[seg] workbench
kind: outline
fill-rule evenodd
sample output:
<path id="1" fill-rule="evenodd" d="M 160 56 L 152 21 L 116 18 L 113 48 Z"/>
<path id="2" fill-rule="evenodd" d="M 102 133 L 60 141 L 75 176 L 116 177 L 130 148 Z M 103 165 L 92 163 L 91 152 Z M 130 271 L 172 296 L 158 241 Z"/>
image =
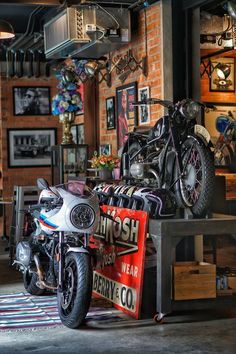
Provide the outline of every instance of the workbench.
<path id="1" fill-rule="evenodd" d="M 236 216 L 213 214 L 212 218 L 200 219 L 176 219 L 154 220 L 149 220 L 149 234 L 153 241 L 157 253 L 156 262 L 157 281 L 156 290 L 156 307 L 157 315 L 155 319 L 159 322 L 166 315 L 179 307 L 175 305 L 188 305 L 181 307 L 191 309 L 193 304 L 201 302 L 203 304 L 209 306 L 210 303 L 215 304 L 217 299 L 204 299 L 196 301 L 176 301 L 172 300 L 172 266 L 175 259 L 175 249 L 177 245 L 183 238 L 193 236 L 197 237 L 201 235 L 207 235 L 216 236 L 230 234 L 236 234 Z"/>

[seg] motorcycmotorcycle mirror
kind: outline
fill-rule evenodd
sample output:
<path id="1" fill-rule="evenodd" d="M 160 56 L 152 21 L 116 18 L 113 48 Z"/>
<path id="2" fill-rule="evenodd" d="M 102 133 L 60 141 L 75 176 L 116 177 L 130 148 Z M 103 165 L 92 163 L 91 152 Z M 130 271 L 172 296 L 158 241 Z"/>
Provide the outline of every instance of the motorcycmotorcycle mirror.
<path id="1" fill-rule="evenodd" d="M 40 190 L 47 189 L 49 189 L 49 185 L 47 181 L 43 178 L 38 178 L 37 181 L 37 185 Z"/>

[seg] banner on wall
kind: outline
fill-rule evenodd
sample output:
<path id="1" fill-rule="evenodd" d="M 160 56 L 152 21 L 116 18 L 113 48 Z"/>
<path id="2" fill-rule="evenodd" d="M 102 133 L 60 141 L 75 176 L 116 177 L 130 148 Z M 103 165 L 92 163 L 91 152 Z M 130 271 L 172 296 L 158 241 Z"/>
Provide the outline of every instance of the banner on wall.
<path id="1" fill-rule="evenodd" d="M 147 212 L 127 209 L 104 205 L 102 208 L 104 212 L 112 216 L 113 221 L 103 216 L 100 217 L 100 222 L 97 230 L 91 241 L 91 247 L 95 247 L 98 258 L 98 264 L 94 272 L 93 283 L 93 294 L 107 299 L 113 303 L 115 307 L 122 310 L 138 320 L 140 316 L 144 266 L 145 244 L 148 216 Z"/>

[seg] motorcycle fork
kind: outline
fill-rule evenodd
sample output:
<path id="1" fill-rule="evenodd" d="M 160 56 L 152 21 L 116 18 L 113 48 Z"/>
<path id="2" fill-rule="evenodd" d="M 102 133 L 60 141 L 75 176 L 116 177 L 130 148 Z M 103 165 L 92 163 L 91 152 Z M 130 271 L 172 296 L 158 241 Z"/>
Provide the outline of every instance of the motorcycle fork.
<path id="1" fill-rule="evenodd" d="M 65 260 L 65 255 L 64 250 L 65 246 L 64 241 L 64 232 L 60 231 L 59 234 L 58 252 L 59 254 L 59 263 L 58 280 L 58 288 L 59 292 L 63 292 L 64 286 L 64 278 Z"/>

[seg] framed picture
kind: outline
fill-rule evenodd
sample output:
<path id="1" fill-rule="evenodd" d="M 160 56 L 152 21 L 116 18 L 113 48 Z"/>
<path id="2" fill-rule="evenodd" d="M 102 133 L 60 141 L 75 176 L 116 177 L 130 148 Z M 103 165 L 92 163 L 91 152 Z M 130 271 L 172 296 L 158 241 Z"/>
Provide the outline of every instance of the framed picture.
<path id="1" fill-rule="evenodd" d="M 232 116 L 235 120 L 236 118 L 236 104 L 228 104 L 210 103 L 216 107 L 216 110 L 209 110 L 205 111 L 204 118 L 204 125 L 209 132 L 211 136 L 211 140 L 214 144 L 216 142 L 220 134 L 217 130 L 216 127 L 216 119 L 221 115 Z"/>
<path id="2" fill-rule="evenodd" d="M 134 129 L 137 124 L 137 107 L 132 104 L 137 101 L 137 84 L 138 83 L 135 82 L 116 88 L 116 99 L 117 121 L 117 136 L 118 150 L 123 147 L 128 137 L 127 134 Z"/>
<path id="3" fill-rule="evenodd" d="M 77 90 L 77 94 L 80 96 L 81 100 L 81 107 L 76 113 L 76 115 L 80 115 L 84 114 L 84 84 L 82 83 L 81 82 Z"/>
<path id="4" fill-rule="evenodd" d="M 219 58 L 211 61 L 211 65 L 214 69 L 210 78 L 210 91 L 227 92 L 234 92 L 235 90 L 235 59 L 233 58 Z"/>
<path id="5" fill-rule="evenodd" d="M 139 115 L 138 113 L 139 122 L 138 120 L 139 125 L 150 124 L 150 105 L 144 105 L 138 107 Z M 148 87 L 138 88 L 138 101 L 144 101 L 148 98 L 150 98 L 150 88 Z"/>
<path id="6" fill-rule="evenodd" d="M 39 128 L 41 129 L 7 129 L 8 145 L 8 161 L 9 167 L 30 167 L 47 166 L 51 166 L 51 146 L 56 145 L 56 129 Z"/>
<path id="7" fill-rule="evenodd" d="M 81 124 L 77 125 L 73 125 L 71 128 L 71 132 L 73 136 L 73 140 L 75 143 L 76 144 L 84 144 L 85 141 L 84 136 L 84 124 Z"/>
<path id="8" fill-rule="evenodd" d="M 115 129 L 115 97 L 110 97 L 106 99 L 106 116 L 107 126 L 107 130 Z"/>
<path id="9" fill-rule="evenodd" d="M 112 149 L 111 144 L 102 144 L 104 145 L 100 145 L 99 148 L 99 155 L 111 155 L 111 153 Z"/>
<path id="10" fill-rule="evenodd" d="M 21 116 L 44 115 L 51 115 L 50 96 L 50 88 L 42 86 L 32 86 L 28 87 L 23 85 L 22 87 L 13 87 L 13 100 L 14 116 Z"/>

